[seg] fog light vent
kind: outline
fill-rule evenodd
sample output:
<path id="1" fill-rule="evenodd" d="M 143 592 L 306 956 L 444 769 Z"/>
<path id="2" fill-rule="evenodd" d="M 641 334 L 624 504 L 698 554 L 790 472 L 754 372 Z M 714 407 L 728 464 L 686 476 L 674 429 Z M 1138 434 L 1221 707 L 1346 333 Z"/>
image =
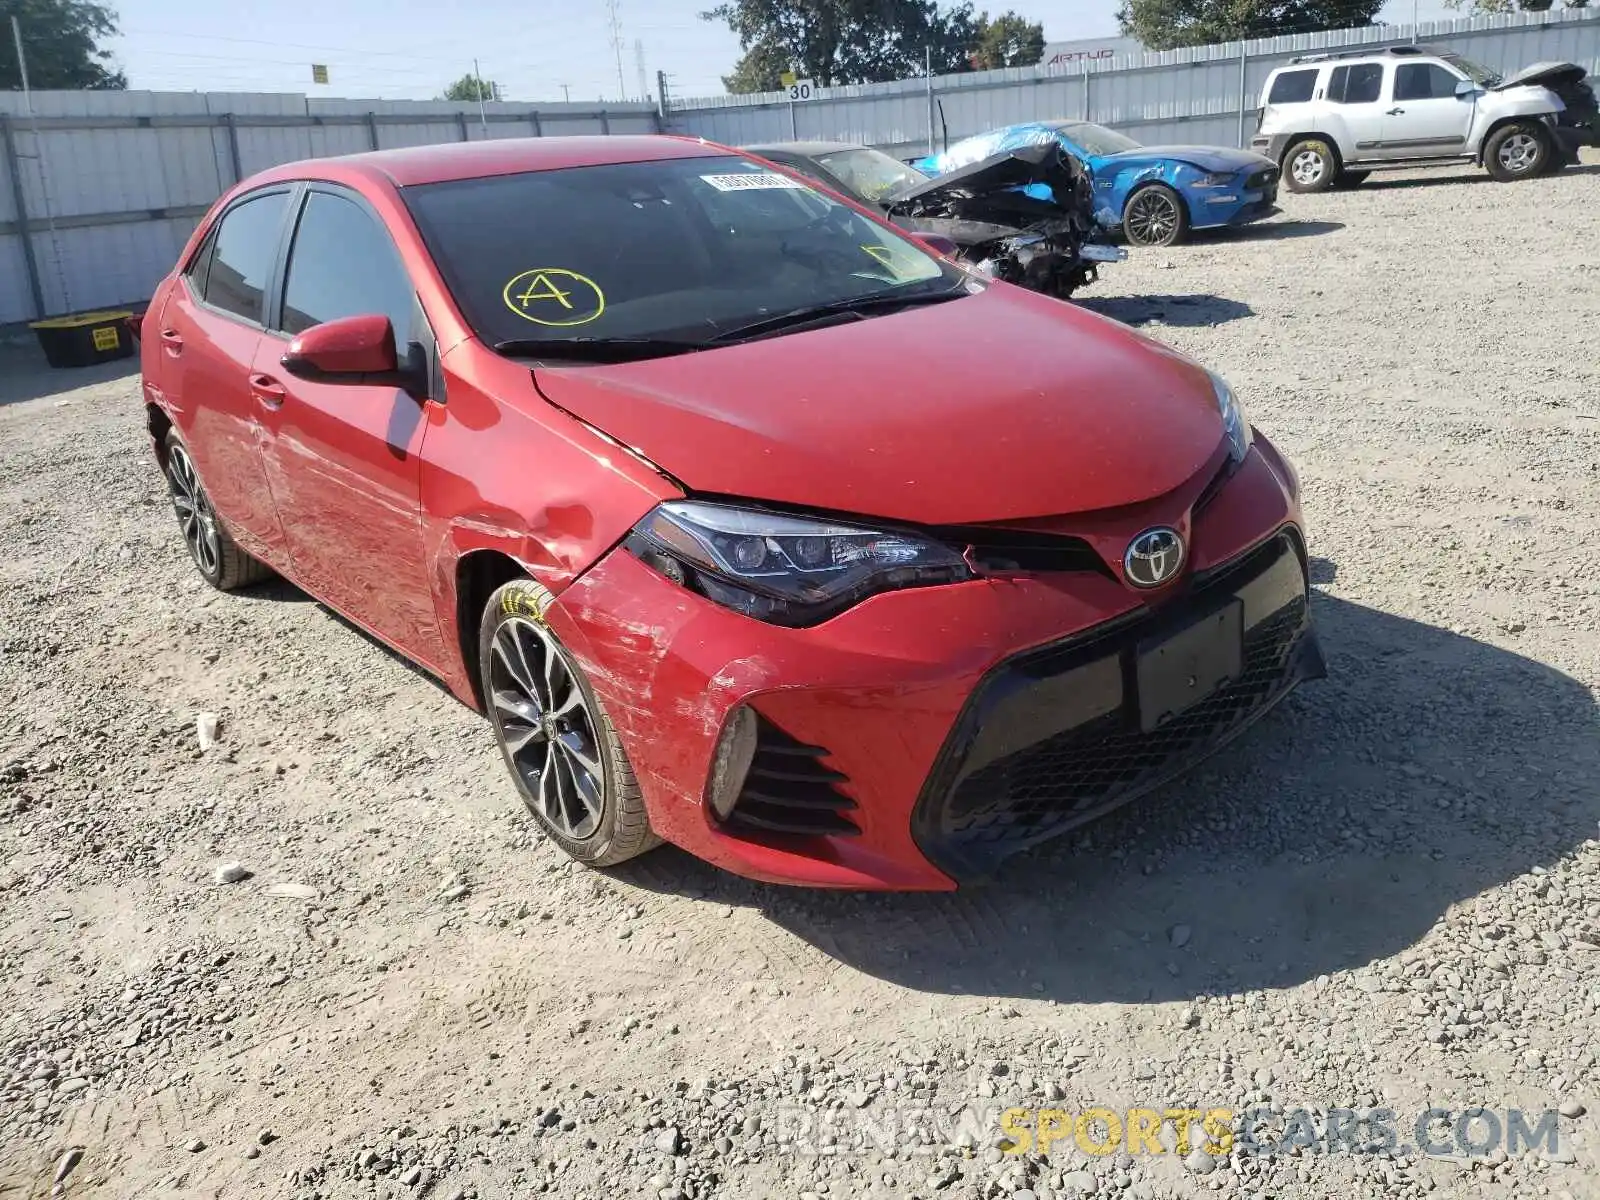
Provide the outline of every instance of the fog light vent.
<path id="1" fill-rule="evenodd" d="M 856 802 L 836 787 L 848 778 L 822 762 L 830 754 L 826 748 L 802 743 L 751 709 L 739 708 L 738 726 L 731 718 L 719 743 L 713 774 L 711 800 L 714 813 L 730 832 L 827 836 L 859 834 L 859 826 L 845 814 L 857 808 Z M 723 796 L 737 784 L 725 810 Z M 745 745 L 752 747 L 748 758 L 743 757 Z"/>

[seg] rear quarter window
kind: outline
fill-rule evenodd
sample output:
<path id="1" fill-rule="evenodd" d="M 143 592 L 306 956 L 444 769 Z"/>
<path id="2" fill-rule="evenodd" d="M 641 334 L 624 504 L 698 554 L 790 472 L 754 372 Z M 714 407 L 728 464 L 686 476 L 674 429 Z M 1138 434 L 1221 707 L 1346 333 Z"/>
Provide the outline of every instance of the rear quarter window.
<path id="1" fill-rule="evenodd" d="M 1283 104 L 1305 102 L 1312 98 L 1319 69 L 1312 68 L 1303 70 L 1287 71 L 1278 75 L 1272 83 L 1267 100 L 1268 104 Z"/>

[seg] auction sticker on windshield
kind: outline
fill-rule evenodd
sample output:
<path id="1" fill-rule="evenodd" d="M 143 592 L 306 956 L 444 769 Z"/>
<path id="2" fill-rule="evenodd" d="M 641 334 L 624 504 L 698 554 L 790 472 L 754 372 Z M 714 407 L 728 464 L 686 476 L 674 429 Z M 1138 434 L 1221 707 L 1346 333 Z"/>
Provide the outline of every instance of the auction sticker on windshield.
<path id="1" fill-rule="evenodd" d="M 806 190 L 806 185 L 795 179 L 780 174 L 767 172 L 704 175 L 699 178 L 721 192 L 749 190 L 782 189 Z"/>
<path id="2" fill-rule="evenodd" d="M 509 280 L 503 291 L 504 302 L 513 313 L 535 324 L 559 327 L 583 325 L 598 319 L 605 310 L 605 297 L 599 286 L 586 276 L 570 270 L 559 268 L 539 268 L 520 273 Z"/>

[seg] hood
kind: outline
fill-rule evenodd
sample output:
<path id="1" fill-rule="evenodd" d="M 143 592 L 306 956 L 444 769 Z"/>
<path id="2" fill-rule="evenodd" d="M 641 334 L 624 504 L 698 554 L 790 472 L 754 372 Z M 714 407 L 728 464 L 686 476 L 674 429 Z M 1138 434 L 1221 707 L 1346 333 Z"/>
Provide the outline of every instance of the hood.
<path id="1" fill-rule="evenodd" d="M 1148 500 L 1177 488 L 1203 468 L 1224 436 L 1209 378 L 1199 366 L 1125 326 L 1021 289 L 996 284 L 977 295 L 888 315 L 696 353 L 629 363 L 535 369 L 535 380 L 546 398 L 648 458 L 692 490 L 924 524 L 983 523 L 1110 508 Z"/>
<path id="2" fill-rule="evenodd" d="M 1146 160 L 1175 160 L 1187 163 L 1207 172 L 1229 172 L 1249 169 L 1276 168 L 1277 164 L 1273 160 L 1250 151 L 1219 147 L 1173 145 L 1169 146 L 1146 146 L 1101 158 L 1097 162 L 1121 165 L 1130 165 Z"/>
<path id="3" fill-rule="evenodd" d="M 980 196 L 1041 181 L 1047 182 L 1056 175 L 1071 177 L 1079 172 L 1073 161 L 1057 143 L 1047 143 L 1001 152 L 944 174 L 914 184 L 886 198 L 883 203 L 893 208 L 908 202 L 929 197 Z"/>
<path id="4" fill-rule="evenodd" d="M 1541 62 L 1523 68 L 1492 87 L 1490 91 L 1501 91 L 1516 87 L 1536 85 L 1554 89 L 1575 83 L 1584 78 L 1587 73 L 1583 67 L 1570 62 Z"/>

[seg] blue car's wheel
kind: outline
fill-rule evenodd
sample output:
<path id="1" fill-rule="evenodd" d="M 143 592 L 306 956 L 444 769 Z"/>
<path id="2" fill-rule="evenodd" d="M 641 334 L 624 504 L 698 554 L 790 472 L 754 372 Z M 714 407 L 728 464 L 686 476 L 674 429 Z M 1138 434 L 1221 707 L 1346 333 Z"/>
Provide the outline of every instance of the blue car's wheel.
<path id="1" fill-rule="evenodd" d="M 1189 222 L 1186 207 L 1177 192 L 1163 184 L 1150 184 L 1134 192 L 1125 205 L 1123 225 L 1124 235 L 1132 245 L 1152 247 L 1170 246 L 1182 240 L 1187 233 Z"/>

